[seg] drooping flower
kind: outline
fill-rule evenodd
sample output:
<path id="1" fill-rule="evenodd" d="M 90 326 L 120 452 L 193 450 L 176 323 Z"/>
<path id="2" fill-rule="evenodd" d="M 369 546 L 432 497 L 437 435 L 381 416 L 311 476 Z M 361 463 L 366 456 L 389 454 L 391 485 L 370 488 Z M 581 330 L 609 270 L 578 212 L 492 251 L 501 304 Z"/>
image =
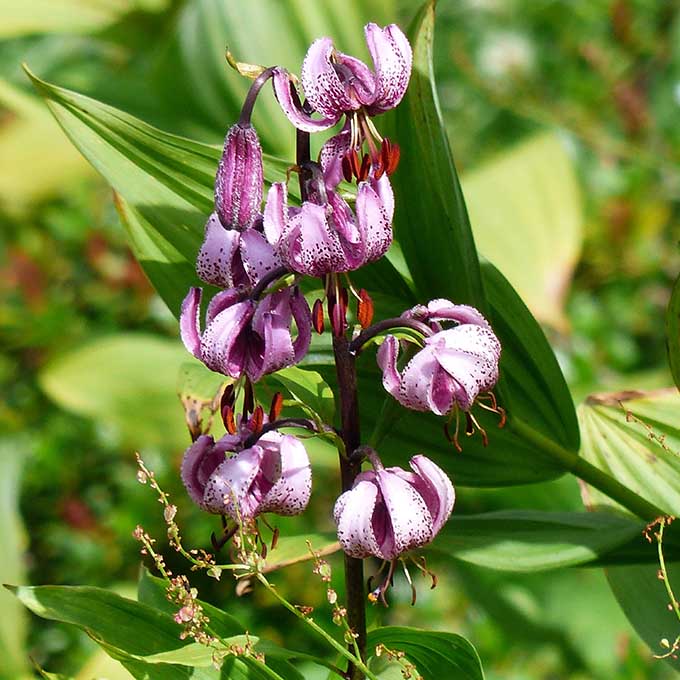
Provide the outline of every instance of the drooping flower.
<path id="1" fill-rule="evenodd" d="M 403 315 L 425 322 L 436 332 L 424 339 L 425 346 L 416 353 L 400 372 L 397 367 L 400 345 L 396 337 L 389 335 L 380 346 L 377 356 L 378 363 L 383 372 L 383 387 L 405 407 L 420 411 L 430 411 L 439 415 L 447 415 L 457 407 L 465 412 L 469 411 L 479 394 L 490 391 L 498 380 L 498 365 L 501 349 L 500 343 L 484 317 L 474 308 L 463 305 L 456 305 L 446 300 L 434 300 L 427 307 L 417 306 Z M 460 325 L 442 330 L 439 321 L 456 321 Z"/>
<path id="2" fill-rule="evenodd" d="M 412 473 L 397 467 L 384 468 L 376 455 L 368 455 L 375 469 L 359 473 L 351 490 L 344 492 L 337 500 L 334 509 L 334 518 L 337 525 L 338 539 L 344 551 L 352 557 L 361 558 L 373 556 L 389 561 L 395 560 L 407 551 L 430 543 L 450 516 L 455 500 L 455 491 L 449 478 L 437 465 L 423 455 L 416 455 L 409 460 Z"/>
<path id="3" fill-rule="evenodd" d="M 399 27 L 393 24 L 382 29 L 372 22 L 365 26 L 365 36 L 374 67 L 373 72 L 360 60 L 336 50 L 332 40 L 327 37 L 320 38 L 311 45 L 303 63 L 301 77 L 303 91 L 311 108 L 322 116 L 318 119 L 314 118 L 301 106 L 290 75 L 284 68 L 274 70 L 274 88 L 279 103 L 292 124 L 300 130 L 312 132 L 328 129 L 337 123 L 344 114 L 355 114 L 363 121 L 365 115 L 372 116 L 394 108 L 404 96 L 410 77 L 412 61 L 412 51 L 407 39 Z"/>
<path id="4" fill-rule="evenodd" d="M 181 337 L 187 349 L 212 370 L 237 379 L 245 374 L 252 381 L 257 381 L 264 375 L 299 362 L 307 352 L 311 338 L 311 311 L 299 288 L 295 286 L 265 296 L 259 301 L 246 297 L 236 288 L 223 291 L 214 296 L 207 308 L 205 330 L 201 333 L 199 316 L 202 289 L 192 287 L 182 304 L 180 320 Z M 295 339 L 291 327 L 294 320 L 297 331 Z"/>
<path id="5" fill-rule="evenodd" d="M 242 436 L 227 434 L 216 443 L 210 435 L 201 435 L 185 452 L 181 471 L 184 484 L 191 498 L 205 511 L 228 516 L 238 521 L 247 521 L 264 512 L 271 512 L 281 515 L 295 515 L 301 513 L 307 505 L 311 494 L 311 467 L 305 447 L 297 438 L 274 431 L 264 433 L 254 445 L 236 452 L 242 441 Z"/>
<path id="6" fill-rule="evenodd" d="M 335 190 L 334 186 L 325 184 L 320 166 L 312 164 L 315 177 L 309 197 L 300 207 L 288 206 L 286 184 L 272 183 L 267 199 L 264 214 L 264 229 L 267 240 L 272 244 L 283 265 L 299 273 L 317 277 L 327 274 L 350 271 L 379 258 L 386 252 L 392 242 L 393 193 L 388 179 L 385 175 L 378 180 L 372 178 L 359 184 L 354 212 Z"/>

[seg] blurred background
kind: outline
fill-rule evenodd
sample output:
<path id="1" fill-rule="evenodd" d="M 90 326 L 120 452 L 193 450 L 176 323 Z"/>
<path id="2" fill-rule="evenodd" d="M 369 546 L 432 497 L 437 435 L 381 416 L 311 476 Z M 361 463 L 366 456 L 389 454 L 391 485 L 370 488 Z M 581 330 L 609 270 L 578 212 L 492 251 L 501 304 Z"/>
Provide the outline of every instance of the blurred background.
<path id="1" fill-rule="evenodd" d="M 205 547 L 216 522 L 191 507 L 177 478 L 178 465 L 188 441 L 177 391 L 179 368 L 186 359 L 174 317 L 154 293 L 128 249 L 108 188 L 73 148 L 31 88 L 20 66 L 25 61 L 40 77 L 112 104 L 165 130 L 219 145 L 248 85 L 229 72 L 223 57 L 226 44 L 242 62 L 280 63 L 297 72 L 307 44 L 317 35 L 331 34 L 341 50 L 355 52 L 366 19 L 407 26 L 418 6 L 406 0 L 372 0 L 363 3 L 289 0 L 0 0 L 0 500 L 1 580 L 9 583 L 98 585 L 133 595 L 139 571 L 138 547 L 130 535 L 138 523 L 160 538 L 165 526 L 152 493 L 136 482 L 133 452 L 139 450 L 179 506 L 187 542 Z M 577 402 L 592 391 L 670 386 L 664 343 L 664 310 L 679 268 L 680 133 L 680 3 L 674 0 L 440 0 L 435 44 L 437 80 L 442 108 L 480 251 L 503 271 L 545 327 Z M 653 660 L 619 609 L 600 570 L 574 569 L 535 575 L 510 575 L 450 561 L 436 565 L 440 584 L 434 595 L 421 587 L 417 608 L 409 607 L 410 593 L 398 583 L 389 610 L 370 610 L 385 623 L 418 625 L 461 633 L 477 646 L 489 680 L 621 678 L 633 680 L 670 678 L 674 673 L 661 661 Z M 0 679 L 12 680 L 33 675 L 28 657 L 44 668 L 82 680 L 129 677 L 76 630 L 30 617 L 11 597 L 0 592 Z M 476 512 L 513 507 L 575 511 L 582 508 L 576 481 L 565 478 L 545 484 L 500 490 L 460 489 L 458 511 Z M 292 622 L 276 625 L 271 602 L 259 594 L 236 600 L 228 578 L 217 584 L 196 579 L 203 597 L 225 605 L 256 632 L 296 648 L 314 650 L 318 643 Z M 293 140 L 271 101 L 258 107 L 265 150 L 290 159 Z M 310 565 L 298 565 L 277 577 L 294 601 L 311 602 L 323 610 L 323 591 L 309 575 Z M 315 503 L 322 516 L 334 501 L 334 467 L 320 462 Z"/>

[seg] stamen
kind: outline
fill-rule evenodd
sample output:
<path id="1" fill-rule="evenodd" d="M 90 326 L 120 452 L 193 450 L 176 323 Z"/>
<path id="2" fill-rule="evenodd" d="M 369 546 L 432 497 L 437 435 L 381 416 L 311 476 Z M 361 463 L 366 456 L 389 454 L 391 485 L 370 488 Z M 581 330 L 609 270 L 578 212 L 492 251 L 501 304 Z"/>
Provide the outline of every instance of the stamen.
<path id="1" fill-rule="evenodd" d="M 313 326 L 316 332 L 320 335 L 324 332 L 324 320 L 323 303 L 319 298 L 314 303 L 312 312 Z"/>
<path id="2" fill-rule="evenodd" d="M 476 427 L 480 434 L 482 438 L 482 442 L 484 447 L 488 446 L 488 437 L 485 429 L 481 426 L 472 413 L 466 412 L 467 423 L 466 434 L 469 436 L 473 435 Z"/>
<path id="3" fill-rule="evenodd" d="M 225 428 L 229 434 L 236 434 L 237 430 L 234 414 L 234 410 L 233 406 L 226 406 L 223 411 L 222 415 Z"/>
<path id="4" fill-rule="evenodd" d="M 362 161 L 357 178 L 359 182 L 364 181 L 368 178 L 369 172 L 371 166 L 370 159 L 368 154 L 364 154 Z"/>
<path id="5" fill-rule="evenodd" d="M 352 182 L 353 176 L 351 164 L 348 155 L 344 155 L 341 160 L 341 164 L 343 176 L 346 181 L 350 183 Z"/>
<path id="6" fill-rule="evenodd" d="M 253 412 L 254 406 L 254 396 L 252 384 L 246 376 L 244 387 L 244 395 L 243 410 L 244 420 L 247 420 L 248 414 Z"/>
<path id="7" fill-rule="evenodd" d="M 373 302 L 366 290 L 362 288 L 359 293 L 359 301 L 357 307 L 357 318 L 362 328 L 365 329 L 370 325 L 374 314 L 374 309 Z"/>
<path id="8" fill-rule="evenodd" d="M 365 121 L 372 135 L 381 143 L 383 142 L 383 138 L 382 138 L 374 124 L 370 118 L 366 118 Z"/>
<path id="9" fill-rule="evenodd" d="M 264 422 L 264 412 L 262 406 L 258 405 L 254 410 L 253 414 L 248 424 L 249 429 L 255 434 L 258 434 L 262 429 Z"/>
<path id="10" fill-rule="evenodd" d="M 414 606 L 416 602 L 417 593 L 410 574 L 404 560 L 400 559 L 403 571 L 407 581 L 411 589 L 412 597 L 411 601 L 411 605 Z"/>
<path id="11" fill-rule="evenodd" d="M 282 410 L 283 402 L 283 396 L 281 392 L 276 392 L 273 396 L 269 413 L 268 418 L 270 423 L 278 420 Z"/>
<path id="12" fill-rule="evenodd" d="M 456 425 L 454 434 L 452 437 L 449 430 L 449 426 L 451 419 L 445 423 L 444 427 L 444 431 L 445 435 L 449 442 L 453 443 L 456 450 L 460 453 L 462 452 L 462 448 L 460 444 L 458 439 L 460 423 L 460 413 L 459 409 L 457 405 L 455 405 L 454 409 Z"/>
<path id="13" fill-rule="evenodd" d="M 434 589 L 437 585 L 438 581 L 436 574 L 430 570 L 427 566 L 426 560 L 425 556 L 420 556 L 417 558 L 412 556 L 412 561 L 415 566 L 425 575 L 429 576 L 431 579 L 431 585 L 430 589 Z"/>

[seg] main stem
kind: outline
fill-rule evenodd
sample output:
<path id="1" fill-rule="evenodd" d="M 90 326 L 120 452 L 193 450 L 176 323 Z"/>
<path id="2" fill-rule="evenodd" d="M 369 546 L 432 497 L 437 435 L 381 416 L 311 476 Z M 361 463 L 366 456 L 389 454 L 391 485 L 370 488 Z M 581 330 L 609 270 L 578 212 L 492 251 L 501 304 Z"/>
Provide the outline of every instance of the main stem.
<path id="1" fill-rule="evenodd" d="M 347 456 L 339 455 L 342 488 L 343 492 L 351 489 L 355 480 L 361 469 L 361 463 L 352 460 L 351 453 L 360 446 L 360 430 L 355 356 L 349 352 L 349 342 L 344 335 L 333 339 L 333 345 L 338 385 L 341 416 L 342 434 Z M 366 621 L 363 564 L 363 560 L 350 557 L 345 553 L 344 559 L 347 608 L 349 625 L 355 635 L 362 660 L 366 659 Z M 365 677 L 362 671 L 350 664 L 346 676 L 351 680 L 361 680 Z"/>
<path id="2" fill-rule="evenodd" d="M 345 447 L 345 455 L 339 454 L 342 492 L 351 489 L 355 480 L 361 469 L 361 463 L 351 458 L 351 453 L 360 446 L 360 428 L 355 357 L 351 352 L 349 339 L 345 335 L 333 338 L 333 345 L 338 385 L 341 416 L 341 434 Z M 347 621 L 356 638 L 355 642 L 362 661 L 366 660 L 366 617 L 364 587 L 363 560 L 344 555 L 345 581 L 346 591 Z M 296 138 L 296 162 L 299 168 L 299 177 L 302 202 L 307 199 L 308 165 L 310 158 L 310 134 L 298 130 Z M 349 661 L 346 675 L 349 680 L 365 680 L 364 669 Z M 349 644 L 350 653 L 355 651 L 355 644 Z"/>

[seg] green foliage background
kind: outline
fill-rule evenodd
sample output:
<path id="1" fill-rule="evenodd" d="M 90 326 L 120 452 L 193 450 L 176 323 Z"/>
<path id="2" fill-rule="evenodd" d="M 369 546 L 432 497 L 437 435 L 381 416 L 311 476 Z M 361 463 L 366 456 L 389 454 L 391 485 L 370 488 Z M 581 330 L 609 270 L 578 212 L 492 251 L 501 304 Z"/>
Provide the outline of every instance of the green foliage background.
<path id="1" fill-rule="evenodd" d="M 297 72 L 305 40 L 331 33 L 342 50 L 365 56 L 361 28 L 366 19 L 407 25 L 417 8 L 406 2 L 259 2 L 140 0 L 0 0 L 0 368 L 3 398 L 0 402 L 0 533 L 6 558 L 0 565 L 2 581 L 31 584 L 88 584 L 132 595 L 140 561 L 130 532 L 138 522 L 159 538 L 165 529 L 153 496 L 136 482 L 133 452 L 139 448 L 180 507 L 187 541 L 204 546 L 215 524 L 189 505 L 176 475 L 186 441 L 176 375 L 186 359 L 172 314 L 154 293 L 130 253 L 106 184 L 92 172 L 60 130 L 20 69 L 22 61 L 44 79 L 104 101 L 167 131 L 216 145 L 235 116 L 247 84 L 227 69 L 222 57 L 225 43 L 244 61 L 282 64 Z M 680 11 L 677 4 L 637 0 L 586 2 L 514 0 L 439 1 L 434 66 L 443 115 L 465 195 L 478 248 L 507 277 L 544 327 L 577 402 L 590 393 L 671 386 L 665 352 L 664 313 L 680 264 L 678 252 L 680 59 Z M 559 542 L 552 525 L 541 528 L 536 555 L 527 549 L 527 536 L 537 535 L 530 517 L 509 536 L 500 517 L 477 514 L 520 509 L 565 512 L 583 509 L 577 481 L 566 478 L 510 488 L 460 488 L 456 513 L 467 517 L 431 557 L 441 585 L 430 594 L 423 583 L 414 609 L 406 585 L 398 580 L 390 610 L 371 610 L 373 621 L 458 632 L 475 643 L 488 678 L 665 678 L 675 674 L 664 662 L 653 661 L 611 593 L 638 593 L 654 576 L 653 547 L 644 573 L 564 567 L 584 561 L 584 553 L 554 561 L 555 571 L 530 573 Z M 42 667 L 79 678 L 126 677 L 82 633 L 33 618 L 8 594 L 1 594 L 2 679 L 29 676 L 28 654 Z M 286 621 L 261 592 L 236 600 L 232 584 L 197 580 L 203 598 L 226 606 L 243 624 L 282 645 L 322 653 L 305 630 Z M 332 455 L 315 451 L 316 502 L 304 528 L 329 532 L 336 483 Z M 622 415 L 615 406 L 592 401 L 581 406 L 582 437 L 596 462 L 606 428 L 620 434 Z M 289 159 L 292 139 L 272 99 L 263 98 L 256 120 L 267 152 Z M 678 400 L 665 393 L 650 406 L 643 399 L 634 413 L 668 436 L 677 452 Z M 316 620 L 324 621 L 323 592 L 302 563 L 278 576 L 291 599 L 318 605 Z M 666 467 L 647 483 L 655 492 L 667 486 L 665 510 L 678 503 L 675 456 L 669 454 Z M 208 157 L 182 181 L 187 190 L 212 168 Z M 615 542 L 630 526 L 604 521 L 600 533 Z M 665 603 L 648 596 L 648 617 L 662 620 Z M 631 457 L 645 431 L 625 431 Z M 671 619 L 655 637 L 675 638 L 677 623 Z M 573 545 L 589 545 L 577 526 Z M 475 464 L 467 448 L 460 466 Z M 300 533 L 299 520 L 280 527 Z"/>

